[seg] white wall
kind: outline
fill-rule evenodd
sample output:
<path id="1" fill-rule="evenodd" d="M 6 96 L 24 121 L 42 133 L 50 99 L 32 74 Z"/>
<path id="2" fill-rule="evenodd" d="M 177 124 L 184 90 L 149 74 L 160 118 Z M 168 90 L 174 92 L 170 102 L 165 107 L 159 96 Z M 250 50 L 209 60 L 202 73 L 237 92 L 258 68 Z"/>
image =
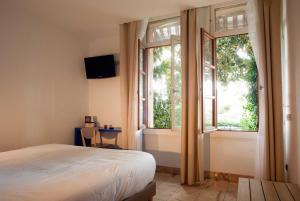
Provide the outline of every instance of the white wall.
<path id="1" fill-rule="evenodd" d="M 208 171 L 228 173 L 251 176 L 254 176 L 255 165 L 257 134 L 250 132 L 230 132 L 221 131 L 205 135 L 204 146 L 205 151 L 204 162 L 204 169 Z M 145 144 L 144 145 L 145 151 L 151 153 L 155 158 L 158 165 L 179 168 L 180 166 L 180 156 L 181 138 L 180 134 L 169 130 L 153 129 L 148 129 L 144 131 Z"/>
<path id="2" fill-rule="evenodd" d="M 116 126 L 121 126 L 121 115 L 120 92 L 120 78 L 118 75 L 117 77 L 102 79 L 93 80 L 89 80 L 89 114 L 93 116 L 97 116 L 101 125 L 109 124 Z"/>
<path id="3" fill-rule="evenodd" d="M 179 133 L 177 132 L 172 132 L 171 130 L 165 129 L 148 129 L 144 130 L 144 150 L 152 154 L 156 160 L 157 164 L 161 166 L 180 168 L 180 163 L 181 141 L 181 137 Z"/>
<path id="4" fill-rule="evenodd" d="M 74 127 L 81 125 L 84 116 L 88 110 L 88 84 L 85 78 L 83 61 L 84 49 L 79 39 L 75 38 L 72 33 L 68 33 L 50 25 L 34 17 L 16 10 L 12 9 L 1 4 L 0 9 L 0 97 L 0 151 L 9 150 L 26 146 L 48 143 L 62 143 L 73 144 L 74 139 L 73 134 Z"/>
<path id="5" fill-rule="evenodd" d="M 117 72 L 117 76 L 112 78 L 88 80 L 89 88 L 89 114 L 97 116 L 101 125 L 107 124 L 111 124 L 115 126 L 121 126 L 121 115 L 120 82 L 120 78 Z M 105 38 L 98 39 L 89 43 L 89 45 L 87 57 L 103 55 L 110 54 L 114 54 L 118 61 L 119 45 L 119 34 L 115 32 L 115 35 Z"/>
<path id="6" fill-rule="evenodd" d="M 117 76 L 111 78 L 88 80 L 89 92 L 89 115 L 97 116 L 99 122 L 101 126 L 106 125 L 112 125 L 116 127 L 121 127 L 121 114 L 120 79 L 118 65 L 117 68 Z M 89 57 L 110 54 L 114 54 L 118 64 L 119 50 L 119 32 L 117 32 L 106 38 L 99 38 L 95 40 L 89 42 L 88 51 L 85 57 Z M 118 144 L 121 145 L 121 134 L 118 137 Z M 104 139 L 104 143 L 108 143 L 110 141 Z"/>
<path id="7" fill-rule="evenodd" d="M 283 66 L 287 75 L 284 77 L 285 97 L 290 97 L 285 101 L 284 110 L 284 115 L 291 114 L 291 120 L 289 121 L 285 115 L 285 119 L 286 151 L 286 161 L 288 165 L 288 177 L 289 181 L 300 184 L 300 116 L 299 118 L 300 110 L 300 79 L 299 81 L 300 73 L 300 42 L 299 38 L 300 34 L 300 28 L 299 24 L 300 14 L 299 10 L 300 6 L 300 1 L 296 0 L 283 0 L 283 13 L 282 17 L 283 27 L 283 50 L 285 58 L 283 58 Z"/>
<path id="8" fill-rule="evenodd" d="M 257 133 L 247 132 L 230 132 L 220 131 L 210 135 L 209 144 L 210 148 L 209 155 L 209 163 L 206 162 L 205 166 L 205 170 L 209 170 L 211 171 L 218 172 L 231 173 L 241 175 L 254 176 L 255 170 L 256 147 L 257 137 Z"/>

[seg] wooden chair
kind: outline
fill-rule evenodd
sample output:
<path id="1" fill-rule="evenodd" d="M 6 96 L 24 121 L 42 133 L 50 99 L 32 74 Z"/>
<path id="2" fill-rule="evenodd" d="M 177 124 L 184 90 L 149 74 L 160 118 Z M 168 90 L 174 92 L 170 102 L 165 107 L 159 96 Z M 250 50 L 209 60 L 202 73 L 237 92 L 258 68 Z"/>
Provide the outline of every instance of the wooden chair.
<path id="1" fill-rule="evenodd" d="M 96 143 L 97 129 L 96 127 L 84 127 L 82 128 L 81 129 L 81 135 L 83 146 L 87 146 L 88 145 L 87 140 L 90 140 L 90 143 L 92 147 L 96 147 L 97 145 Z"/>

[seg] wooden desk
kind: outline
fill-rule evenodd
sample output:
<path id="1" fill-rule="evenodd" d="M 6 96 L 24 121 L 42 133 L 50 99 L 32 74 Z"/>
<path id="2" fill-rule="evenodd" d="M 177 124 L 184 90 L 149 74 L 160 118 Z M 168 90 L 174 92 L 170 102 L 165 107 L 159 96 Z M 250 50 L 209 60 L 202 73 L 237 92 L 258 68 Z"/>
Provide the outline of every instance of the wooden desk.
<path id="1" fill-rule="evenodd" d="M 120 149 L 120 148 L 117 143 L 118 138 L 118 134 L 121 133 L 121 128 L 117 127 L 112 129 L 106 129 L 101 127 L 100 129 L 99 127 L 100 139 L 100 147 L 105 148 L 107 148 Z M 108 139 L 115 139 L 115 143 L 113 144 L 104 144 L 103 142 L 103 138 Z"/>
<path id="2" fill-rule="evenodd" d="M 117 146 L 117 138 L 119 133 L 121 133 L 121 128 L 117 127 L 113 129 L 105 129 L 101 127 L 99 128 L 100 138 L 100 142 L 102 141 L 102 138 L 106 138 L 110 139 L 115 138 L 115 144 L 103 144 L 102 142 L 102 146 L 100 145 L 101 147 L 106 148 L 121 148 Z M 81 138 L 81 134 L 80 130 L 81 128 L 77 127 L 79 128 L 75 128 L 74 144 L 78 146 L 83 146 L 82 140 Z M 91 143 L 89 142 L 87 142 L 87 144 L 89 147 Z"/>
<path id="3" fill-rule="evenodd" d="M 289 183 L 275 182 L 267 181 L 263 181 L 252 179 L 241 178 L 239 179 L 238 190 L 238 194 L 237 201 L 300 201 L 300 189 L 298 185 Z"/>

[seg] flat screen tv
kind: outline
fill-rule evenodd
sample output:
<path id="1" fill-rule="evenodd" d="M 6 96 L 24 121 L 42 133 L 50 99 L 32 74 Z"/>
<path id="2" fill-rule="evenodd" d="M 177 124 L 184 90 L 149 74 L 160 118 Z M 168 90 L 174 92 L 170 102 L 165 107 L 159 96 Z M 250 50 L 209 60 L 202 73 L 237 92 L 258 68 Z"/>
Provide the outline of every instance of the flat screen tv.
<path id="1" fill-rule="evenodd" d="M 86 75 L 87 79 L 96 79 L 107 78 L 116 76 L 116 68 L 114 59 L 114 55 L 105 55 L 103 56 L 99 56 L 86 58 L 84 59 L 85 63 Z"/>

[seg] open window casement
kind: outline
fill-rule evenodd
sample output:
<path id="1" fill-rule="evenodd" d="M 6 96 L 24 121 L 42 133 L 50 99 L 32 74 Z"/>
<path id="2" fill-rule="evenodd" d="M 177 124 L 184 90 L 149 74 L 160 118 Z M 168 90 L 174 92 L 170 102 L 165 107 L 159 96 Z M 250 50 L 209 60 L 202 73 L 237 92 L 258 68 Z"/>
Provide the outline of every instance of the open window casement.
<path id="1" fill-rule="evenodd" d="M 181 51 L 180 39 L 176 36 L 172 35 L 171 38 L 171 80 L 172 84 L 171 105 L 171 126 L 172 130 L 178 130 L 181 126 L 181 100 L 182 102 L 181 95 L 181 88 L 182 83 L 181 78 Z"/>
<path id="2" fill-rule="evenodd" d="M 217 79 L 216 58 L 216 42 L 214 37 L 202 28 L 201 29 L 201 64 L 202 96 L 202 132 L 205 133 L 213 131 L 217 129 L 217 82 L 216 77 Z"/>
<path id="3" fill-rule="evenodd" d="M 143 129 L 143 128 L 147 127 L 148 121 L 147 103 L 148 101 L 148 86 L 147 88 L 148 82 L 147 63 L 147 50 L 144 46 L 142 42 L 139 39 L 138 65 L 138 125 L 139 129 Z"/>

